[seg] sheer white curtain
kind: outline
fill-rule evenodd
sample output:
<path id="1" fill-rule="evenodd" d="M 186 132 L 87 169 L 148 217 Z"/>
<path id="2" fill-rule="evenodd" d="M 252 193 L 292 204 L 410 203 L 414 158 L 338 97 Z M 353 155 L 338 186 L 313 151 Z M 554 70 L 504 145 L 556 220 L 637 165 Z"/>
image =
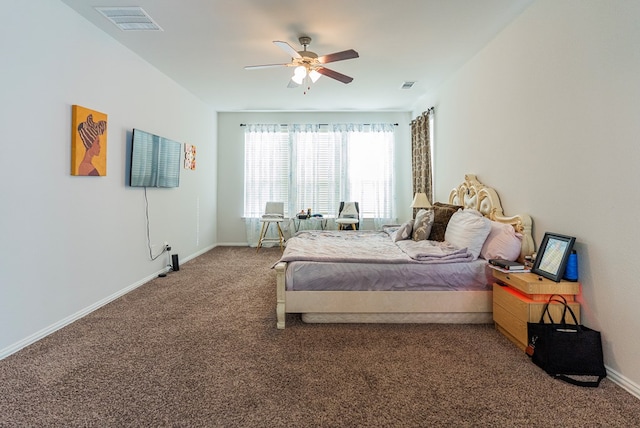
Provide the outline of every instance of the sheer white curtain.
<path id="1" fill-rule="evenodd" d="M 393 166 L 394 158 L 395 127 L 391 124 L 348 124 L 334 126 L 333 130 L 342 137 L 345 161 L 348 169 L 343 173 L 349 178 L 343 181 L 341 192 L 344 201 L 354 201 L 359 202 L 361 218 L 373 220 L 375 230 L 379 229 L 382 225 L 396 222 L 395 201 L 393 194 L 395 178 Z"/>
<path id="2" fill-rule="evenodd" d="M 283 202 L 285 209 L 285 217 L 289 216 L 289 194 L 290 142 L 288 130 L 280 125 L 264 124 L 248 124 L 245 129 L 244 215 L 248 243 L 252 246 L 257 246 L 261 227 L 260 218 L 264 213 L 267 202 Z M 288 225 L 286 221 L 282 225 L 286 236 L 289 234 Z M 275 231 L 269 230 L 270 237 L 276 237 Z"/>
<path id="3" fill-rule="evenodd" d="M 395 129 L 392 124 L 372 124 L 294 125 L 286 126 L 274 125 L 247 125 L 245 131 L 245 179 L 244 216 L 247 228 L 247 237 L 250 245 L 257 245 L 260 228 L 259 220 L 267 201 L 284 201 L 286 217 L 293 217 L 302 210 L 323 215 L 328 228 L 335 228 L 333 221 L 341 201 L 359 201 L 362 218 L 373 222 L 375 229 L 386 223 L 395 222 L 395 213 L 393 160 Z M 316 222 L 295 222 L 296 228 L 318 227 Z M 295 230 L 291 222 L 285 230 L 285 237 Z"/>

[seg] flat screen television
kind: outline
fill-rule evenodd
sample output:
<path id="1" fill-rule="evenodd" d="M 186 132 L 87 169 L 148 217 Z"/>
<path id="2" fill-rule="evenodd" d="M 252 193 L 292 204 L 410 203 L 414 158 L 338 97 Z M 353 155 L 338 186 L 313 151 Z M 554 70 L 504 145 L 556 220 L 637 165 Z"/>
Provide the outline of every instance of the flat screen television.
<path id="1" fill-rule="evenodd" d="M 181 148 L 182 144 L 138 129 L 133 129 L 131 154 L 130 173 L 130 187 L 161 187 L 170 188 L 179 186 Z"/>

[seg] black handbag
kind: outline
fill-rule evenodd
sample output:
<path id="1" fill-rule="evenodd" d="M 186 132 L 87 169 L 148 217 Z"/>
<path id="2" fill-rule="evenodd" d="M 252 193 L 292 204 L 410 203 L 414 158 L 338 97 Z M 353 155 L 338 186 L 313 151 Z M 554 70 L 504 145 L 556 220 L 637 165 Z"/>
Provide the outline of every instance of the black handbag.
<path id="1" fill-rule="evenodd" d="M 539 323 L 528 323 L 528 331 L 529 345 L 526 352 L 531 358 L 533 362 L 553 377 L 578 386 L 597 387 L 606 376 L 606 370 L 604 366 L 601 336 L 599 332 L 579 324 L 574 313 L 563 296 L 557 295 L 551 295 L 545 306 Z M 549 305 L 552 301 L 564 305 L 561 323 L 555 323 L 549 311 Z M 572 376 L 597 377 L 597 380 L 584 380 L 572 378 Z M 565 318 L 568 312 L 571 316 L 575 324 L 568 324 Z M 545 313 L 549 319 L 549 323 L 544 323 Z"/>

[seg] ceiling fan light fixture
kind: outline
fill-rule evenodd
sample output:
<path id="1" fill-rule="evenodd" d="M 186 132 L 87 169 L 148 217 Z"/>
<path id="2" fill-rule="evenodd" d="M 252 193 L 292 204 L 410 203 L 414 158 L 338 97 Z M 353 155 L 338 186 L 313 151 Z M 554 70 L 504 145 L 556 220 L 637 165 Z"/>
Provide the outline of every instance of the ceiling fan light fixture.
<path id="1" fill-rule="evenodd" d="M 311 79 L 313 83 L 314 83 L 323 75 L 314 69 L 309 72 L 309 76 Z"/>
<path id="2" fill-rule="evenodd" d="M 294 72 L 287 87 L 294 88 L 301 85 L 306 82 L 307 90 L 310 89 L 310 85 L 316 82 L 323 75 L 345 84 L 351 83 L 353 78 L 333 70 L 326 67 L 324 64 L 351 59 L 358 58 L 359 54 L 355 50 L 351 49 L 324 55 L 320 57 L 315 53 L 307 50 L 307 47 L 311 41 L 311 37 L 303 36 L 298 39 L 303 46 L 303 51 L 298 51 L 287 42 L 276 40 L 272 42 L 291 57 L 291 62 L 283 64 L 270 64 L 249 66 L 245 66 L 246 70 L 276 67 L 294 67 Z"/>
<path id="3" fill-rule="evenodd" d="M 303 81 L 306 76 L 307 72 L 305 67 L 303 66 L 299 66 L 294 69 L 294 74 L 291 80 L 298 84 L 302 84 Z"/>

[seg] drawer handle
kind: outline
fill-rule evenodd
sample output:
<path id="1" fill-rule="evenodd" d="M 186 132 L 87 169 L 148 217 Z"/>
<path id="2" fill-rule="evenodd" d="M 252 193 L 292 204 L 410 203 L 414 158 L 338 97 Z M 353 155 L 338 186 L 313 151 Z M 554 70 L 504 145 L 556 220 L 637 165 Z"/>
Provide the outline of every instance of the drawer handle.
<path id="1" fill-rule="evenodd" d="M 506 278 L 506 279 L 510 280 L 511 279 L 509 275 L 507 273 Z"/>

